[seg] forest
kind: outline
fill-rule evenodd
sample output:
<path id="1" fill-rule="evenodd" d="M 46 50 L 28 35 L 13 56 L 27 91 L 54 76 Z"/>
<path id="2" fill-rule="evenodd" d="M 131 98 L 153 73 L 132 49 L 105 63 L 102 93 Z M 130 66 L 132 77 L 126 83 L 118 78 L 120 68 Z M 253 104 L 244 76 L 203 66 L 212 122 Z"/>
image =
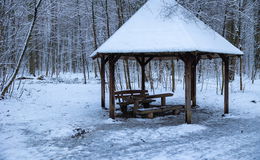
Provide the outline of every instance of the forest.
<path id="1" fill-rule="evenodd" d="M 2 96 L 11 91 L 11 83 L 18 77 L 57 77 L 62 74 L 69 73 L 78 73 L 82 74 L 83 83 L 92 78 L 99 78 L 100 63 L 98 59 L 94 61 L 88 56 L 103 43 L 139 9 L 147 0 L 34 0 L 0 0 L 0 88 Z M 234 58 L 230 60 L 231 81 L 240 76 L 240 87 L 243 91 L 243 78 L 250 79 L 253 84 L 255 79 L 259 79 L 260 65 L 260 0 L 178 0 L 178 3 L 190 11 L 237 47 L 244 52 L 244 56 L 240 58 Z M 161 86 L 165 88 L 174 90 L 175 86 L 175 79 L 181 79 L 183 74 L 183 62 L 174 60 L 166 61 L 157 60 L 151 62 L 147 67 L 146 79 L 149 83 L 152 90 Z M 126 59 L 119 62 L 116 67 L 117 79 L 117 88 L 126 88 L 130 89 L 140 85 L 140 76 L 134 73 L 140 73 L 140 69 L 135 61 L 131 61 Z M 198 81 L 201 82 L 208 78 L 216 79 L 217 93 L 222 89 L 221 76 L 223 68 L 221 60 L 216 59 L 214 60 L 200 61 L 198 67 Z M 165 11 L 169 14 L 174 14 L 174 6 L 170 4 L 165 4 Z M 157 84 L 153 84 L 155 79 L 157 79 Z"/>
<path id="2" fill-rule="evenodd" d="M 133 160 L 260 160 L 260 16 L 260 0 L 0 0 L 0 160 Z"/>

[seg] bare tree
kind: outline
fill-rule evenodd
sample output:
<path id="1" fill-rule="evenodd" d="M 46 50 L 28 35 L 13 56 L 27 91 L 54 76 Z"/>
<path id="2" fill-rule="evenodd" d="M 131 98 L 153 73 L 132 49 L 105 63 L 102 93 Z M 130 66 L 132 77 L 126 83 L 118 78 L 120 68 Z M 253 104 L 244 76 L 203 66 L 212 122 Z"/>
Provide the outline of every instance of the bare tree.
<path id="1" fill-rule="evenodd" d="M 15 79 L 18 73 L 24 56 L 26 52 L 26 48 L 27 49 L 30 37 L 35 25 L 36 20 L 38 11 L 38 9 L 42 1 L 43 0 L 39 0 L 36 5 L 34 12 L 33 19 L 31 23 L 30 27 L 25 40 L 24 45 L 18 60 L 17 63 L 17 64 L 13 73 L 11 77 L 4 87 L 3 86 L 3 90 L 1 92 L 0 98 L 3 99 L 8 90 L 10 86 L 11 86 Z"/>

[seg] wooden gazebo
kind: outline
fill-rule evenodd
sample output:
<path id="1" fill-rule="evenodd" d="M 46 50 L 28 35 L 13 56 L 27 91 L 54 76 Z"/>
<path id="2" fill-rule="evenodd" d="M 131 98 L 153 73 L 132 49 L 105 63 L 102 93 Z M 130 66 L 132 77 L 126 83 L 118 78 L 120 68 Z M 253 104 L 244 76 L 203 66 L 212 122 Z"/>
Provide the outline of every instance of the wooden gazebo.
<path id="1" fill-rule="evenodd" d="M 224 112 L 226 115 L 229 111 L 229 57 L 240 56 L 244 55 L 241 51 L 230 43 L 224 38 L 209 27 L 176 2 L 170 0 L 150 0 L 135 14 L 110 38 L 90 56 L 94 59 L 97 58 L 101 58 L 101 104 L 104 109 L 105 107 L 105 66 L 108 61 L 109 65 L 109 102 L 110 118 L 115 118 L 115 99 L 114 95 L 115 87 L 115 63 L 120 59 L 134 59 L 141 65 L 142 81 L 142 90 L 145 90 L 145 66 L 153 59 L 179 59 L 183 61 L 185 65 L 185 117 L 186 123 L 192 123 L 192 116 L 191 107 L 196 105 L 196 67 L 200 59 L 206 59 L 221 58 L 223 61 L 225 66 L 224 87 Z M 175 10 L 173 14 L 167 14 L 165 8 L 165 4 L 167 1 L 173 5 Z"/>

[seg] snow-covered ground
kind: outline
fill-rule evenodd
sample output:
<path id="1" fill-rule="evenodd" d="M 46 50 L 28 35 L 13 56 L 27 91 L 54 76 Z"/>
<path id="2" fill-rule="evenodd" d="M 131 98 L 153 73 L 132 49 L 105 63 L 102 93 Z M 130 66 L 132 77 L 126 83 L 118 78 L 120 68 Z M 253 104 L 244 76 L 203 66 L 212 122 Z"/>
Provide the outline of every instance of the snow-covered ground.
<path id="1" fill-rule="evenodd" d="M 118 118 L 114 120 L 109 119 L 107 111 L 102 111 L 100 105 L 100 85 L 96 81 L 92 81 L 85 85 L 78 83 L 73 83 L 50 81 L 26 81 L 25 88 L 21 98 L 10 98 L 0 102 L 0 159 L 3 160 L 42 160 L 57 160 L 104 159 L 155 159 L 162 160 L 166 159 L 183 160 L 204 160 L 208 159 L 213 160 L 229 160 L 234 159 L 247 160 L 260 159 L 260 81 L 256 81 L 253 86 L 247 81 L 244 93 L 239 91 L 237 83 L 231 84 L 230 107 L 230 114 L 223 117 L 223 96 L 216 94 L 215 85 L 208 82 L 202 93 L 198 90 L 198 104 L 201 106 L 193 112 L 193 125 L 184 124 L 183 114 L 176 116 L 171 115 L 152 119 L 128 119 Z M 184 97 L 182 84 L 178 84 L 178 88 L 173 98 L 168 100 L 168 103 L 184 103 Z"/>

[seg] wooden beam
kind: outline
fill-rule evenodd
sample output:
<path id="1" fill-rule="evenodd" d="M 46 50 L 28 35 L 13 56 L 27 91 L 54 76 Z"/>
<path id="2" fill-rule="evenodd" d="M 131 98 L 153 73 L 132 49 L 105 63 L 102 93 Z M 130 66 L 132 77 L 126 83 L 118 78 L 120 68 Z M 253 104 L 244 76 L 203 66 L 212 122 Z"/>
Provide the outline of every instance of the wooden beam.
<path id="1" fill-rule="evenodd" d="M 189 56 L 188 56 L 184 58 L 185 66 L 185 121 L 187 124 L 191 124 L 192 119 L 191 102 L 191 87 L 192 81 L 191 83 L 192 69 L 192 61 L 194 60 L 193 57 Z"/>
<path id="2" fill-rule="evenodd" d="M 116 55 L 113 60 L 114 64 L 115 63 L 120 59 L 121 55 Z"/>
<path id="3" fill-rule="evenodd" d="M 155 57 L 152 56 L 150 57 L 146 60 L 144 65 L 146 65 Z"/>
<path id="4" fill-rule="evenodd" d="M 105 58 L 105 63 L 108 61 L 113 61 L 115 63 L 120 59 L 121 55 L 109 55 L 109 56 Z"/>
<path id="5" fill-rule="evenodd" d="M 225 57 L 223 60 L 225 65 L 224 68 L 225 71 L 224 74 L 225 72 L 224 77 L 225 75 L 224 82 L 224 114 L 228 114 L 229 112 L 229 57 Z"/>
<path id="6" fill-rule="evenodd" d="M 142 61 L 138 58 L 140 57 L 135 57 L 135 58 L 140 65 L 142 65 Z"/>
<path id="7" fill-rule="evenodd" d="M 112 55 L 109 59 L 109 117 L 113 119 L 115 118 L 115 96 L 114 98 L 115 84 L 115 57 L 113 56 Z"/>
<path id="8" fill-rule="evenodd" d="M 209 60 L 212 60 L 214 58 L 210 55 L 206 55 Z"/>
<path id="9" fill-rule="evenodd" d="M 107 56 L 104 61 L 105 65 L 109 60 L 109 56 Z"/>
<path id="10" fill-rule="evenodd" d="M 195 56 L 193 56 L 192 61 L 192 66 L 191 81 L 192 81 L 191 84 L 191 95 L 192 103 L 192 107 L 196 107 L 197 103 L 196 99 L 197 87 L 196 89 L 197 83 L 197 79 L 196 75 L 197 71 L 196 69 L 197 65 L 201 58 L 201 56 L 199 55 Z"/>
<path id="11" fill-rule="evenodd" d="M 135 56 L 135 58 L 140 65 L 146 65 L 155 57 L 153 56 L 148 57 L 147 61 L 145 58 L 146 57 L 141 57 L 141 60 L 139 57 Z"/>
<path id="12" fill-rule="evenodd" d="M 102 109 L 105 109 L 105 67 L 106 61 L 105 63 L 105 58 L 103 55 L 101 58 L 101 71 L 100 69 L 101 75 L 101 105 Z"/>
<path id="13" fill-rule="evenodd" d="M 195 64 L 197 67 L 197 65 L 201 59 L 201 56 L 199 55 L 196 56 Z"/>

